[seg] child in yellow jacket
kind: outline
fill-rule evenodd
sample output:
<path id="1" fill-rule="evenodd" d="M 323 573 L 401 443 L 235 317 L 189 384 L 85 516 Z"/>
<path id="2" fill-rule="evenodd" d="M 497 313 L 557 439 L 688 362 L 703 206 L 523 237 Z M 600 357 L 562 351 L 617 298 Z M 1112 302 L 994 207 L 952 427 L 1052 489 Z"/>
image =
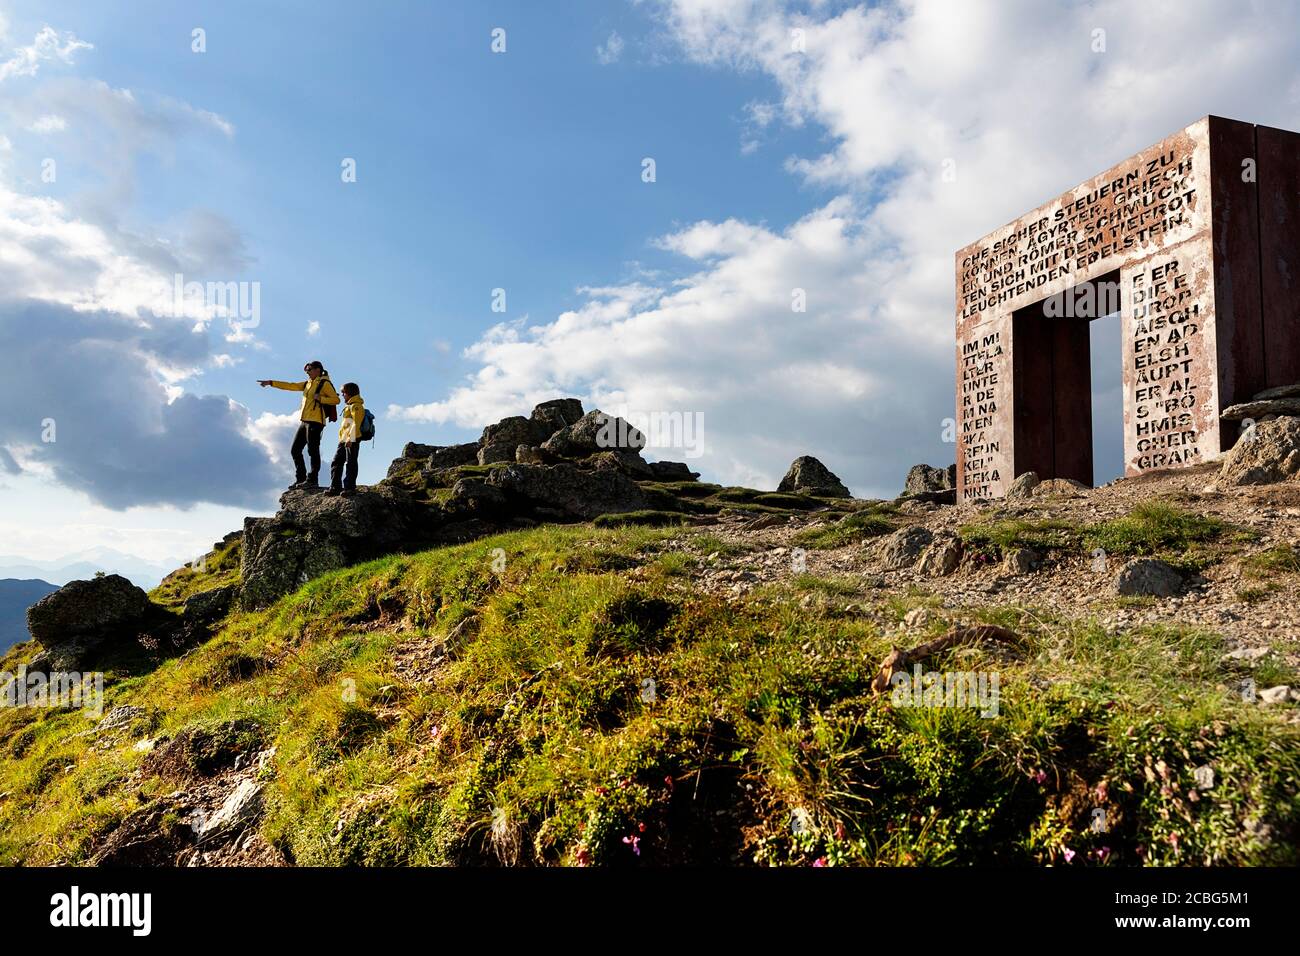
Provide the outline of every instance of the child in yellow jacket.
<path id="1" fill-rule="evenodd" d="M 355 495 L 362 420 L 365 414 L 364 403 L 356 384 L 349 382 L 342 387 L 344 407 L 340 416 L 339 443 L 331 465 L 331 482 L 326 494 L 330 496 L 341 495 L 347 497 Z"/>

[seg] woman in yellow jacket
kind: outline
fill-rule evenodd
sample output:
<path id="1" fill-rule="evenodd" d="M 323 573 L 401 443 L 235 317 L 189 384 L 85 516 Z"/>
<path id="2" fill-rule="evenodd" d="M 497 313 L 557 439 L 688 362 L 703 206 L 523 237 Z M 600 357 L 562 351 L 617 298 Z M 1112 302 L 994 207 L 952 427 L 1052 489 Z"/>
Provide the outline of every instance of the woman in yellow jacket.
<path id="1" fill-rule="evenodd" d="M 320 451 L 320 438 L 326 418 L 333 420 L 333 407 L 338 405 L 339 397 L 320 361 L 311 361 L 303 368 L 309 379 L 304 382 L 287 382 L 275 380 L 259 380 L 258 384 L 263 387 L 271 386 L 281 389 L 303 392 L 300 425 L 296 433 L 291 449 L 296 471 L 296 480 L 290 488 L 319 489 L 318 478 L 321 464 Z M 306 468 L 303 457 L 304 445 L 308 449 L 311 463 L 310 474 Z"/>
<path id="2" fill-rule="evenodd" d="M 342 394 L 346 404 L 340 417 L 339 444 L 331 465 L 331 484 L 325 495 L 341 495 L 347 497 L 355 495 L 362 421 L 365 414 L 364 404 L 356 384 L 350 382 L 343 385 Z"/>

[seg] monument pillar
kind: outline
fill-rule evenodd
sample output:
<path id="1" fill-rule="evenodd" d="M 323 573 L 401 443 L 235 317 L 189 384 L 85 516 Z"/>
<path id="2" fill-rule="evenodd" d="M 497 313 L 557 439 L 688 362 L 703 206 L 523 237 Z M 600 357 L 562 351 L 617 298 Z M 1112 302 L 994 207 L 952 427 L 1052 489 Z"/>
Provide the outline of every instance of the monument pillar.
<path id="1" fill-rule="evenodd" d="M 1017 475 L 1033 469 L 1042 477 L 1092 481 L 1091 372 L 1088 321 L 1120 312 L 1124 393 L 1125 475 L 1210 461 L 1235 441 L 1233 430 L 1220 427 L 1220 410 L 1264 388 L 1300 380 L 1300 135 L 1211 116 L 1193 124 L 957 252 L 957 347 L 958 496 L 963 500 L 1002 496 Z"/>

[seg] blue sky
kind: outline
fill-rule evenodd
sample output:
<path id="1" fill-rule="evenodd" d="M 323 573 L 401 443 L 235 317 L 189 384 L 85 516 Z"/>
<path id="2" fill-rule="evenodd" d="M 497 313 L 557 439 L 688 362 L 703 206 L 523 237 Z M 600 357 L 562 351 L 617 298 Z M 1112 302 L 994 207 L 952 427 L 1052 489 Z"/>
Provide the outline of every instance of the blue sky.
<path id="1" fill-rule="evenodd" d="M 1180 3 L 917 2 L 864 4 L 826 0 L 677 0 L 526 2 L 36 2 L 0 0 L 0 370 L 18 405 L 0 429 L 1 553 L 48 559 L 103 545 L 158 560 L 195 554 L 248 515 L 273 511 L 295 413 L 292 396 L 256 388 L 259 377 L 293 377 L 306 358 L 322 358 L 338 382 L 354 379 L 379 417 L 379 442 L 362 450 L 361 482 L 377 481 L 405 440 L 448 443 L 474 438 L 484 424 L 561 394 L 607 410 L 698 415 L 706 435 L 701 449 L 652 448 L 653 457 L 688 460 L 709 479 L 772 488 L 795 456 L 816 454 L 861 495 L 894 495 L 910 463 L 953 461 L 943 424 L 952 413 L 953 250 L 1208 112 L 1296 129 L 1300 117 L 1295 10 L 1192 0 Z M 214 313 L 159 314 L 150 284 L 180 272 L 192 280 L 258 283 L 261 321 L 237 334 Z M 46 418 L 59 420 L 57 444 L 37 437 Z M 356 160 L 357 182 L 340 180 L 343 159 Z M 505 29 L 506 53 L 491 52 L 493 29 Z M 656 182 L 642 182 L 643 158 L 655 160 Z M 495 288 L 506 290 L 506 312 L 491 311 Z M 206 52 L 192 52 L 193 29 L 205 30 Z M 796 289 L 808 299 L 805 313 L 790 307 Z M 41 178 L 48 159 L 58 162 L 55 182 Z"/>

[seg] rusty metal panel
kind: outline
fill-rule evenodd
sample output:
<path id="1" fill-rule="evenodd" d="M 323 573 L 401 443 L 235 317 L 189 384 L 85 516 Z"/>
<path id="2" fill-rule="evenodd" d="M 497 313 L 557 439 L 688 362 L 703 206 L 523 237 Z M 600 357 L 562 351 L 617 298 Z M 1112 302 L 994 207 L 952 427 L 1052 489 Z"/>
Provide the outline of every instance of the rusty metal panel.
<path id="1" fill-rule="evenodd" d="M 1256 141 L 1260 236 L 1262 334 L 1265 363 L 1265 388 L 1300 382 L 1300 134 L 1260 125 L 1256 130 Z"/>
<path id="2" fill-rule="evenodd" d="M 1248 399 L 1265 386 L 1263 327 L 1261 321 L 1260 230 L 1257 187 L 1253 173 L 1256 162 L 1255 126 L 1249 124 L 1210 116 L 1211 184 L 1214 272 L 1215 357 L 1218 364 L 1218 391 L 1224 406 Z M 1223 442 L 1231 443 L 1230 430 L 1224 429 Z"/>

